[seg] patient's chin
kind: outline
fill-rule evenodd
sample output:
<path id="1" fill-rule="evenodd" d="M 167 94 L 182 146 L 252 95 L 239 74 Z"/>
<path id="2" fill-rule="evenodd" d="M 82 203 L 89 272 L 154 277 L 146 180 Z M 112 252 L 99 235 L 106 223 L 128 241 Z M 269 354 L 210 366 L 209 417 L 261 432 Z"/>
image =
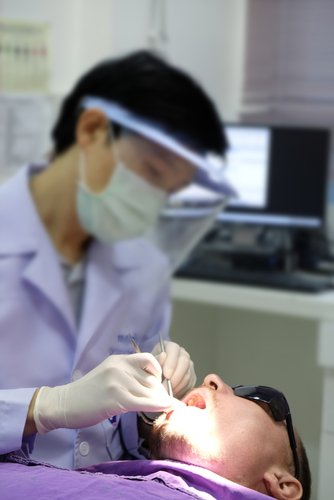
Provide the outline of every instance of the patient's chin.
<path id="1" fill-rule="evenodd" d="M 169 433 L 165 434 L 163 429 L 161 427 L 155 429 L 156 432 L 151 443 L 150 449 L 151 453 L 151 458 L 159 460 L 168 459 L 202 467 L 216 473 L 220 474 L 220 461 L 219 457 L 208 454 L 206 449 L 199 449 L 195 446 L 191 445 L 188 440 L 184 437 Z"/>
<path id="2" fill-rule="evenodd" d="M 171 416 L 159 417 L 153 427 L 149 444 L 152 457 L 156 459 L 169 459 L 176 460 L 197 465 L 203 465 L 212 470 L 208 465 L 212 462 L 216 463 L 219 459 L 220 455 L 219 444 L 217 439 L 213 430 L 206 420 L 205 424 L 201 419 L 181 419 L 182 415 L 176 413 Z M 194 408 L 194 413 L 202 411 Z M 195 421 L 196 425 L 193 425 Z"/>
<path id="3" fill-rule="evenodd" d="M 167 459 L 178 460 L 183 461 L 185 456 L 189 455 L 190 448 L 191 448 L 184 437 L 169 433 L 166 434 L 164 429 L 156 427 L 153 431 L 151 436 L 150 445 L 150 451 L 153 458 L 158 459 Z"/>

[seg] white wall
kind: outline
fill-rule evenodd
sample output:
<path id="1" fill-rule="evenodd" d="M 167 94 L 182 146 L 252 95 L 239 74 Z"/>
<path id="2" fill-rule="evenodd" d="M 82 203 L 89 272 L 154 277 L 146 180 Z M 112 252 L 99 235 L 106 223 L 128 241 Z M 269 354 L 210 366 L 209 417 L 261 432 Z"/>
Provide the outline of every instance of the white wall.
<path id="1" fill-rule="evenodd" d="M 111 55 L 120 54 L 147 46 L 150 23 L 151 0 L 0 0 L 0 17 L 13 19 L 51 22 L 51 93 L 64 94 L 83 71 L 98 61 Z M 231 119 L 237 114 L 239 105 L 243 63 L 244 28 L 247 0 L 240 0 L 233 2 L 226 0 L 167 0 L 166 23 L 168 39 L 167 48 L 169 59 L 174 63 L 181 66 L 195 76 L 203 85 L 213 98 L 224 117 Z"/>

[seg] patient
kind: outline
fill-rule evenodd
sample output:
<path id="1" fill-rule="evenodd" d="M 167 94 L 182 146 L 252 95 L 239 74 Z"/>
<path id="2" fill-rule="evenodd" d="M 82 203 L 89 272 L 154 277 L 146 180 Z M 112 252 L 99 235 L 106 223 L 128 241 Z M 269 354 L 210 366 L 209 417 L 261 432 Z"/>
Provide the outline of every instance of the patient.
<path id="1" fill-rule="evenodd" d="M 168 498 L 173 500 L 191 498 L 233 500 L 259 500 L 267 498 L 275 498 L 281 500 L 308 500 L 310 496 L 310 475 L 307 458 L 301 440 L 296 435 L 296 443 L 288 405 L 283 395 L 271 388 L 263 387 L 238 386 L 232 389 L 218 375 L 208 375 L 200 387 L 191 391 L 184 399 L 185 404 L 159 417 L 152 427 L 149 438 L 149 447 L 152 460 L 109 462 L 90 467 L 83 471 L 66 470 L 35 464 L 25 460 L 9 458 L 9 463 L 0 464 L 0 483 L 6 499 L 17 499 L 22 494 L 26 500 L 37 498 L 56 498 L 61 490 L 61 498 L 75 500 L 81 498 L 98 500 L 107 498 L 146 499 Z"/>
<path id="2" fill-rule="evenodd" d="M 310 495 L 310 475 L 307 457 L 300 439 L 295 437 L 288 405 L 283 393 L 267 387 L 238 386 L 233 389 L 218 376 L 213 374 L 206 377 L 201 387 L 191 391 L 183 400 L 187 406 L 162 416 L 155 422 L 150 439 L 150 449 L 153 457 L 159 459 L 171 459 L 198 465 L 234 482 L 278 499 L 308 499 Z"/>

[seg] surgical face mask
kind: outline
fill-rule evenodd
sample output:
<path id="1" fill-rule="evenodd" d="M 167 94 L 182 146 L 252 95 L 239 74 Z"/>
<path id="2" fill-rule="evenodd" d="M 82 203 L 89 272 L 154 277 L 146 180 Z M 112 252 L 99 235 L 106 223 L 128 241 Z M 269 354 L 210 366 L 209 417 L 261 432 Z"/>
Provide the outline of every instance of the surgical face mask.
<path id="1" fill-rule="evenodd" d="M 167 193 L 155 187 L 125 166 L 122 161 L 118 160 L 111 178 L 103 192 L 95 193 L 90 190 L 85 182 L 84 157 L 81 152 L 80 157 L 80 179 L 77 192 L 77 210 L 81 226 L 91 235 L 102 242 L 113 243 L 141 236 L 155 223 L 167 198 Z"/>

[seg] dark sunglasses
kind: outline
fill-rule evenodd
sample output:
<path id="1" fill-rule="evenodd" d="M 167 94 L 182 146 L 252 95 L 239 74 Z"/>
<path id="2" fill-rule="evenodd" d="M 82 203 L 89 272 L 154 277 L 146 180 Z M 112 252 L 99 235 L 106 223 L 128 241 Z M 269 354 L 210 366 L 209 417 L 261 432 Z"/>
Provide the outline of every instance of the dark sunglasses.
<path id="1" fill-rule="evenodd" d="M 235 395 L 255 402 L 259 402 L 267 404 L 275 421 L 286 421 L 286 425 L 291 449 L 293 456 L 295 471 L 295 477 L 299 480 L 300 470 L 300 465 L 297 453 L 297 447 L 296 442 L 289 405 L 283 393 L 273 388 L 265 386 L 247 386 L 240 385 L 232 387 Z"/>

